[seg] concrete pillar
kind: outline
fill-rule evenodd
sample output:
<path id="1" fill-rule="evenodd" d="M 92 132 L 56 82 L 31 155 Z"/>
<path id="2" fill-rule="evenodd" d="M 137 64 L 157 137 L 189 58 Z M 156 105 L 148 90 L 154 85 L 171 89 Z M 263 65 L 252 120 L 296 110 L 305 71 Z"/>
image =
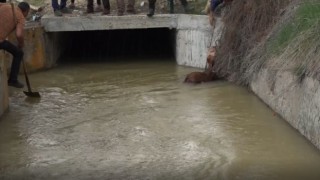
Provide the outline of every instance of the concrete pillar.
<path id="1" fill-rule="evenodd" d="M 206 64 L 207 52 L 208 47 L 209 49 L 210 43 L 210 38 L 212 33 L 211 32 L 192 30 L 177 30 L 176 41 L 176 60 L 178 65 L 190 66 L 191 67 L 204 68 Z"/>
<path id="2" fill-rule="evenodd" d="M 217 19 L 215 29 L 209 25 L 209 20 L 207 16 L 189 15 L 179 15 L 178 20 L 177 32 L 176 37 L 176 60 L 178 65 L 191 66 L 189 67 L 205 68 L 208 49 L 211 46 L 216 46 L 221 36 L 222 28 L 223 28 L 223 24 L 220 19 Z"/>
<path id="3" fill-rule="evenodd" d="M 49 33 L 45 33 L 43 37 L 45 43 L 41 44 L 45 47 L 45 63 L 44 67 L 47 68 L 51 68 L 55 66 L 59 58 L 65 49 L 66 43 L 69 39 L 65 33 L 63 32 L 47 32 Z"/>
<path id="4" fill-rule="evenodd" d="M 8 89 L 7 80 L 7 71 L 4 52 L 3 50 L 0 50 L 0 116 L 8 109 L 9 105 Z"/>

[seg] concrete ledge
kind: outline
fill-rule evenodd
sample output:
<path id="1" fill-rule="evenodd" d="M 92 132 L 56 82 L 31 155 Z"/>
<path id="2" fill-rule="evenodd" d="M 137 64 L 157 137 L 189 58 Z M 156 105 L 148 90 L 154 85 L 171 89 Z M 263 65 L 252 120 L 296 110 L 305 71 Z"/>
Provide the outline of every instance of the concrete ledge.
<path id="1" fill-rule="evenodd" d="M 189 30 L 206 31 L 210 31 L 212 30 L 212 26 L 210 26 L 209 21 L 209 19 L 207 15 L 192 15 L 182 14 L 178 14 L 176 20 L 177 26 L 176 28 L 180 30 Z"/>
<path id="2" fill-rule="evenodd" d="M 172 28 L 206 31 L 210 30 L 211 28 L 208 22 L 208 17 L 205 15 L 194 15 L 176 14 L 170 15 L 164 14 L 160 14 L 150 18 L 145 15 L 121 16 L 100 16 L 95 15 L 79 16 L 70 16 L 58 17 L 51 15 L 46 15 L 42 17 L 41 22 L 46 32 L 76 31 L 103 30 L 135 29 L 162 28 L 167 28 L 174 29 Z"/>

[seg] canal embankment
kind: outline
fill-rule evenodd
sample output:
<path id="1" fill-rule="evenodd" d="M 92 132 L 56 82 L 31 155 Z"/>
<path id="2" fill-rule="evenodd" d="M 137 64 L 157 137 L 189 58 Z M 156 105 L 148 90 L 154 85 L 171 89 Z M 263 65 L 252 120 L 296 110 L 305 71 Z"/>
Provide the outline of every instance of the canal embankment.
<path id="1" fill-rule="evenodd" d="M 260 19 L 254 24 L 256 19 L 252 19 L 258 11 L 259 8 L 263 8 L 267 0 L 259 6 L 240 5 L 236 0 L 230 8 L 230 13 L 226 18 L 226 27 L 234 27 L 236 28 L 226 28 L 224 34 L 218 55 L 217 70 L 231 81 L 247 86 L 273 110 L 295 128 L 319 149 L 320 145 L 320 115 L 319 111 L 320 103 L 319 80 L 317 74 L 317 64 L 319 64 L 317 50 L 317 33 L 316 29 L 318 24 L 317 17 L 307 4 L 291 4 L 287 1 L 269 4 L 273 11 L 273 16 Z M 162 20 L 155 21 L 157 25 L 161 24 L 175 30 L 174 40 L 176 61 L 178 65 L 204 68 L 206 51 L 209 46 L 217 44 L 212 43 L 219 39 L 218 33 L 211 30 L 207 23 L 207 19 L 196 16 L 183 15 L 179 16 L 173 15 L 173 20 L 165 21 L 168 17 L 164 15 Z M 64 50 L 65 40 L 70 39 L 65 34 L 56 32 L 47 32 L 40 27 L 32 27 L 27 32 L 27 42 L 31 42 L 26 51 L 26 61 L 31 71 L 54 67 L 59 57 Z M 73 30 L 93 30 L 84 28 L 82 18 L 76 26 L 70 24 L 71 19 L 64 19 L 64 21 L 49 21 L 52 28 L 61 27 L 69 28 L 77 27 Z M 144 24 L 129 20 L 127 16 L 121 19 L 127 22 L 123 28 L 134 28 L 132 24 L 143 26 L 153 24 L 149 19 Z M 243 19 L 240 14 L 236 19 L 234 13 L 239 11 L 239 6 L 252 15 Z M 228 25 L 233 22 L 230 18 L 242 23 L 236 25 L 241 26 L 247 24 L 253 26 L 248 33 L 247 25 L 242 28 Z M 119 28 L 119 23 L 112 27 L 109 20 L 106 26 L 100 23 L 98 27 Z M 302 19 L 308 19 L 307 24 L 302 24 L 300 29 L 294 26 Z M 7 96 L 3 96 L 3 105 L 5 109 L 8 105 Z M 238 35 L 248 39 L 246 41 L 237 42 Z M 308 13 L 304 13 L 305 5 L 307 6 Z M 61 22 L 69 25 L 62 27 Z M 101 17 L 93 17 L 101 21 Z M 146 20 L 141 15 L 140 20 Z M 291 33 L 288 29 L 295 29 Z M 4 84 L 2 88 L 8 88 Z M 252 36 L 254 34 L 254 38 L 247 38 Z M 193 27 L 188 30 L 188 26 Z M 218 29 L 222 27 L 219 24 Z M 233 47 L 234 43 L 238 45 Z"/>
<path id="2" fill-rule="evenodd" d="M 310 0 L 300 1 L 283 1 L 279 2 L 264 0 L 259 4 L 249 0 L 246 4 L 235 1 L 226 16 L 225 21 L 227 29 L 221 41 L 220 53 L 218 56 L 217 70 L 231 81 L 248 87 L 280 116 L 296 129 L 319 149 L 320 147 L 320 118 L 319 65 L 319 17 L 320 7 L 318 2 Z M 240 8 L 244 14 L 238 14 Z"/>

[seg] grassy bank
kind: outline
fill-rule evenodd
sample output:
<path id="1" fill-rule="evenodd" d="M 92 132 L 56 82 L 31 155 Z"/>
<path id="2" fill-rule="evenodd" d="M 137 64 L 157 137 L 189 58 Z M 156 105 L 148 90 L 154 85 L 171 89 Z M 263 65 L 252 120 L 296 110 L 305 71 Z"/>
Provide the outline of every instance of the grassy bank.
<path id="1" fill-rule="evenodd" d="M 298 7 L 294 15 L 287 24 L 286 22 L 280 31 L 274 35 L 274 38 L 269 40 L 267 44 L 268 55 L 269 59 L 277 59 L 277 61 L 270 60 L 269 64 L 273 65 L 274 68 L 291 71 L 298 76 L 301 81 L 304 77 L 309 76 L 320 80 L 319 72 L 320 68 L 320 54 L 319 50 L 320 46 L 320 1 L 302 1 Z"/>
<path id="2" fill-rule="evenodd" d="M 222 38 L 218 56 L 217 70 L 232 81 L 247 85 L 254 76 L 262 67 L 271 66 L 275 71 L 282 70 L 290 70 L 302 79 L 306 76 L 310 76 L 319 77 L 319 54 L 320 38 L 319 34 L 320 18 L 320 0 L 288 1 L 284 0 L 280 1 L 268 0 L 246 0 L 241 2 L 234 1 L 231 8 L 224 19 L 226 26 L 225 34 Z"/>

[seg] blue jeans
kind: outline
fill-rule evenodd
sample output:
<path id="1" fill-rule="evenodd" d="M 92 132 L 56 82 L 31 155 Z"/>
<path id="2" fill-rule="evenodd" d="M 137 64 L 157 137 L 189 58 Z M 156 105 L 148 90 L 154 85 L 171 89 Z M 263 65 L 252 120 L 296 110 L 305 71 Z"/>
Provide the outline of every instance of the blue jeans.
<path id="1" fill-rule="evenodd" d="M 219 5 L 220 4 L 224 1 L 222 0 L 211 0 L 211 7 L 210 8 L 213 13 L 215 10 Z"/>
<path id="2" fill-rule="evenodd" d="M 17 82 L 18 79 L 17 79 L 20 67 L 20 66 L 23 56 L 24 53 L 23 53 L 22 49 L 21 49 L 14 45 L 10 42 L 6 40 L 4 40 L 4 41 L 0 43 L 0 49 L 2 49 L 8 52 L 13 55 L 13 60 L 11 65 L 11 69 L 9 79 L 8 81 L 11 82 Z"/>
<path id="3" fill-rule="evenodd" d="M 52 0 L 52 6 L 54 11 L 64 9 L 62 8 L 66 7 L 66 4 L 67 0 L 60 0 L 60 4 L 59 6 L 58 0 Z"/>

